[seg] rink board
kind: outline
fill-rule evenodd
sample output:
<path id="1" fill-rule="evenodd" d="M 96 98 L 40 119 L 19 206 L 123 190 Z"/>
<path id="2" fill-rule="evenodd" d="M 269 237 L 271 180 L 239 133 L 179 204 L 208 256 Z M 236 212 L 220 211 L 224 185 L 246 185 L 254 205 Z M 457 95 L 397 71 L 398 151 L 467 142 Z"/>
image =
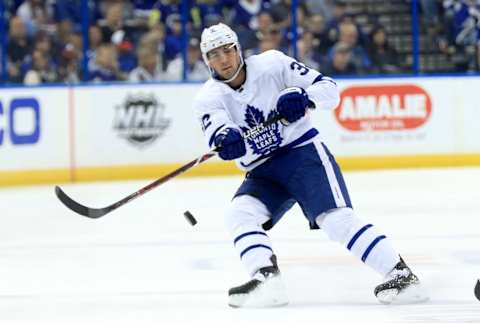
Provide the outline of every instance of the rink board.
<path id="1" fill-rule="evenodd" d="M 204 153 L 207 149 L 199 123 L 191 107 L 192 100 L 200 88 L 201 84 L 153 84 L 147 85 L 112 84 L 93 86 L 10 88 L 1 89 L 0 106 L 0 185 L 30 184 L 159 177 Z M 480 165 L 480 111 L 476 91 L 480 86 L 480 78 L 470 77 L 406 78 L 338 80 L 342 102 L 335 111 L 313 111 L 310 116 L 320 130 L 324 140 L 346 170 L 417 167 L 459 166 Z M 215 160 L 190 171 L 185 175 L 221 175 L 238 173 L 234 165 Z"/>

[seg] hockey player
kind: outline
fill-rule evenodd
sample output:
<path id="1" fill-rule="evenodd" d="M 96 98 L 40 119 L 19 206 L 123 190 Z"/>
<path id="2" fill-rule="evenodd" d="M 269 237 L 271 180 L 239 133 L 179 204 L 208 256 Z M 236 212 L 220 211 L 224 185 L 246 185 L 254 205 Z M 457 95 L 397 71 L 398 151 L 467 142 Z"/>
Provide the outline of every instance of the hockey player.
<path id="1" fill-rule="evenodd" d="M 309 113 L 315 113 L 312 109 L 333 109 L 339 104 L 339 93 L 336 83 L 330 78 L 275 50 L 271 50 L 244 60 L 236 33 L 223 23 L 204 29 L 201 38 L 201 51 L 212 77 L 203 86 L 194 101 L 194 108 L 210 148 L 219 147 L 219 157 L 224 160 L 234 160 L 239 168 L 247 172 L 245 179 L 237 191 L 225 216 L 225 221 L 241 260 L 252 279 L 245 284 L 229 289 L 229 305 L 233 307 L 262 307 L 286 305 L 288 300 L 271 243 L 267 233 L 295 203 L 299 204 L 312 229 L 322 228 L 329 238 L 342 244 L 357 257 L 385 278 L 385 282 L 375 288 L 374 293 L 381 303 L 416 302 L 427 300 L 421 290 L 419 281 L 392 246 L 390 240 L 374 226 L 358 217 L 354 212 L 340 169 L 334 158 L 320 138 L 318 129 L 310 122 Z M 241 134 L 276 115 L 280 114 L 281 121 L 268 126 L 247 140 Z"/>

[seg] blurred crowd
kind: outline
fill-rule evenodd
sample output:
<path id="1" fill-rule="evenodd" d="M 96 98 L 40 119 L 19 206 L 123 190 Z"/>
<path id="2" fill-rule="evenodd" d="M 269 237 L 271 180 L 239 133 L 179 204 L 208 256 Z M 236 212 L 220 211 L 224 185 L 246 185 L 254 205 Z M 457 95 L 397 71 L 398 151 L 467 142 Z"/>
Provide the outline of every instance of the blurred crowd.
<path id="1" fill-rule="evenodd" d="M 87 11 L 82 6 L 82 0 L 6 0 L 7 37 L 7 78 L 9 83 L 22 83 L 26 84 L 119 81 L 165 81 L 183 80 L 183 47 L 185 52 L 188 80 L 206 80 L 210 75 L 202 59 L 199 44 L 202 28 L 224 21 L 238 33 L 245 57 L 271 49 L 278 49 L 290 55 L 294 55 L 291 9 L 291 0 L 189 0 L 185 8 L 188 18 L 185 32 L 182 27 L 182 0 L 113 0 L 87 1 Z M 298 0 L 298 9 L 296 14 L 298 59 L 307 65 L 329 75 L 350 75 L 412 73 L 412 55 L 399 54 L 399 48 L 391 45 L 388 29 L 372 16 L 368 28 L 358 22 L 349 4 L 360 0 L 326 0 L 320 1 Z M 480 0 L 419 0 L 420 26 L 427 38 L 434 40 L 437 52 L 454 61 L 452 72 L 474 72 L 479 70 L 480 52 Z M 88 38 L 82 36 L 82 12 L 88 12 Z M 395 1 L 409 6 L 412 0 Z M 84 42 L 88 39 L 88 45 L 84 49 Z"/>

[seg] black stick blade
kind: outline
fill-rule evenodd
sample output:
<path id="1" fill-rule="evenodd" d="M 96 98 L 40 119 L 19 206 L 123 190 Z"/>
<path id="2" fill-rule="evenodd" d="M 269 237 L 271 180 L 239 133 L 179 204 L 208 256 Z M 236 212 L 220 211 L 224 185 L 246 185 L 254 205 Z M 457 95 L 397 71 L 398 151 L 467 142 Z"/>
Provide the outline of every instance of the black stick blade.
<path id="1" fill-rule="evenodd" d="M 480 302 L 480 279 L 478 279 L 475 287 L 474 292 L 476 297 Z"/>
<path id="2" fill-rule="evenodd" d="M 80 204 L 72 199 L 57 185 L 55 188 L 55 193 L 58 198 L 66 207 L 75 212 L 83 216 L 88 217 L 94 219 L 99 218 L 103 216 L 111 211 L 109 207 L 103 208 L 90 208 Z"/>

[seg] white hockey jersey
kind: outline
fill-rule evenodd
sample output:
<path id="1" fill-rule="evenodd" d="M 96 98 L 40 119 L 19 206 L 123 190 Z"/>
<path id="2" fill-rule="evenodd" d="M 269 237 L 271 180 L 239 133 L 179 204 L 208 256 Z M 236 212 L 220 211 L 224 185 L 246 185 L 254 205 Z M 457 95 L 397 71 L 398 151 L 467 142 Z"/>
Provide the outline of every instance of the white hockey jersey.
<path id="1" fill-rule="evenodd" d="M 336 84 L 331 79 L 276 50 L 270 50 L 261 54 L 251 56 L 245 60 L 246 68 L 246 81 L 240 89 L 234 90 L 224 83 L 210 78 L 203 86 L 195 98 L 193 106 L 197 117 L 201 123 L 209 147 L 214 149 L 214 138 L 217 133 L 227 127 L 234 127 L 244 132 L 269 119 L 276 111 L 276 104 L 280 92 L 286 88 L 295 86 L 304 88 L 317 109 L 333 109 L 339 104 L 339 94 Z M 287 126 L 278 122 L 267 127 L 253 137 L 246 140 L 247 154 L 236 160 L 238 168 L 248 171 L 266 161 L 275 151 L 293 148 L 307 144 L 318 134 L 318 130 L 313 126 L 308 113 L 305 117 Z"/>

